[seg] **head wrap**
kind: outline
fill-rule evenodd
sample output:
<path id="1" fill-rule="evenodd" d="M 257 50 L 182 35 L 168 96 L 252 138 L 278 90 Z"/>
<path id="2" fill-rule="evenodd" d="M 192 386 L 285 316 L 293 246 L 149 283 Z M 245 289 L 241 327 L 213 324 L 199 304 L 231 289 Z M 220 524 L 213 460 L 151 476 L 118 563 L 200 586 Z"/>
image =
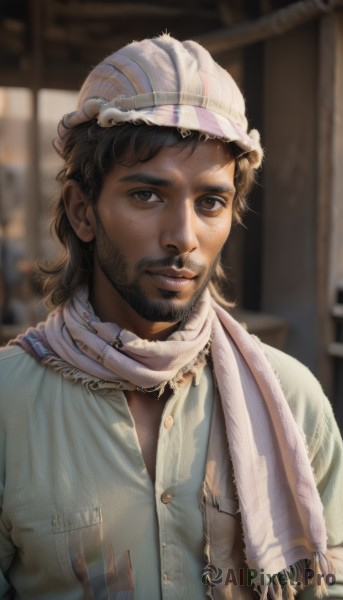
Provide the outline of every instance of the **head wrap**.
<path id="1" fill-rule="evenodd" d="M 181 42 L 165 34 L 159 37 L 131 43 L 107 57 L 91 71 L 81 88 L 76 111 L 64 115 L 58 126 L 58 136 L 54 141 L 54 148 L 63 156 L 64 146 L 71 129 L 78 125 L 95 119 L 100 127 L 112 127 L 122 123 L 144 123 L 151 125 L 176 127 L 184 136 L 191 131 L 198 131 L 208 138 L 217 138 L 227 142 L 235 142 L 247 155 L 252 166 L 256 168 L 260 165 L 263 154 L 257 130 L 248 131 L 248 125 L 245 113 L 245 103 L 241 91 L 230 74 L 215 62 L 207 50 L 194 41 Z"/>

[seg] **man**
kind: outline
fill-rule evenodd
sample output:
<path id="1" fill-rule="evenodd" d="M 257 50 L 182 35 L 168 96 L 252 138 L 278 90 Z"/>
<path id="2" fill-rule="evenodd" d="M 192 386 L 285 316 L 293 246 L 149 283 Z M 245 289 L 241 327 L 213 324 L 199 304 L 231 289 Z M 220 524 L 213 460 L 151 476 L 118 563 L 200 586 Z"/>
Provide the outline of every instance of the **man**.
<path id="1" fill-rule="evenodd" d="M 54 309 L 45 323 L 29 330 L 2 351 L 1 448 L 1 497 L 0 580 L 1 598 L 182 600 L 206 598 L 292 598 L 299 589 L 299 597 L 312 598 L 328 592 L 332 598 L 342 598 L 342 442 L 329 404 L 315 378 L 295 360 L 253 338 L 222 307 L 220 254 L 233 222 L 242 219 L 246 196 L 263 156 L 257 131 L 248 132 L 243 97 L 233 80 L 196 42 L 179 42 L 165 34 L 157 39 L 135 42 L 108 57 L 91 72 L 81 89 L 77 111 L 62 118 L 55 146 L 65 162 L 59 177 L 61 191 L 53 226 L 64 248 L 61 258 L 45 270 L 45 295 Z"/>

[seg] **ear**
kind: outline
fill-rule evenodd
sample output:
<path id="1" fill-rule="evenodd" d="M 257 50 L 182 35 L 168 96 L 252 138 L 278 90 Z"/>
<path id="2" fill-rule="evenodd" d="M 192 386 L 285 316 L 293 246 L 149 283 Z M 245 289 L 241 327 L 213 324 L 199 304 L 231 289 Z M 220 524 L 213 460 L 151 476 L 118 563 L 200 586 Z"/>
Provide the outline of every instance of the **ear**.
<path id="1" fill-rule="evenodd" d="M 89 198 L 81 189 L 78 183 L 74 180 L 68 180 L 65 184 L 63 190 L 63 198 L 66 212 L 70 223 L 75 233 L 80 240 L 84 242 L 91 242 L 95 236 L 95 222 L 94 213 Z"/>

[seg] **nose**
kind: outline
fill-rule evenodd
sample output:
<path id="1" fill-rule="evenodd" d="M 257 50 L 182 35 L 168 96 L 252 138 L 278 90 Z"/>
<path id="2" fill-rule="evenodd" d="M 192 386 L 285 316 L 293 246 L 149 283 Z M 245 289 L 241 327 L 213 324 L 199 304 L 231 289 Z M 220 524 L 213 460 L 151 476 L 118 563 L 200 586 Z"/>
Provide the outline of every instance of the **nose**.
<path id="1" fill-rule="evenodd" d="M 182 201 L 177 207 L 173 206 L 166 212 L 161 235 L 161 243 L 162 247 L 177 254 L 189 253 L 198 248 L 198 230 L 197 232 L 198 220 L 197 215 L 191 202 L 186 201 Z"/>

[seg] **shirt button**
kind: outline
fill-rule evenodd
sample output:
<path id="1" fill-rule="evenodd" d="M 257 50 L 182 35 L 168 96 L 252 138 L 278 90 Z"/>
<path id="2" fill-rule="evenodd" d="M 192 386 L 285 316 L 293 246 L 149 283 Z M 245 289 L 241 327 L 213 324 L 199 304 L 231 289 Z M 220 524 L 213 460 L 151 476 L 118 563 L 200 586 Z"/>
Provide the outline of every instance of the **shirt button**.
<path id="1" fill-rule="evenodd" d="M 161 501 L 165 504 L 166 504 L 170 503 L 173 497 L 172 493 L 170 492 L 163 492 L 161 496 Z"/>
<path id="2" fill-rule="evenodd" d="M 172 426 L 174 422 L 174 421 L 173 417 L 169 415 L 165 420 L 164 422 L 164 426 L 166 429 L 170 429 Z"/>

